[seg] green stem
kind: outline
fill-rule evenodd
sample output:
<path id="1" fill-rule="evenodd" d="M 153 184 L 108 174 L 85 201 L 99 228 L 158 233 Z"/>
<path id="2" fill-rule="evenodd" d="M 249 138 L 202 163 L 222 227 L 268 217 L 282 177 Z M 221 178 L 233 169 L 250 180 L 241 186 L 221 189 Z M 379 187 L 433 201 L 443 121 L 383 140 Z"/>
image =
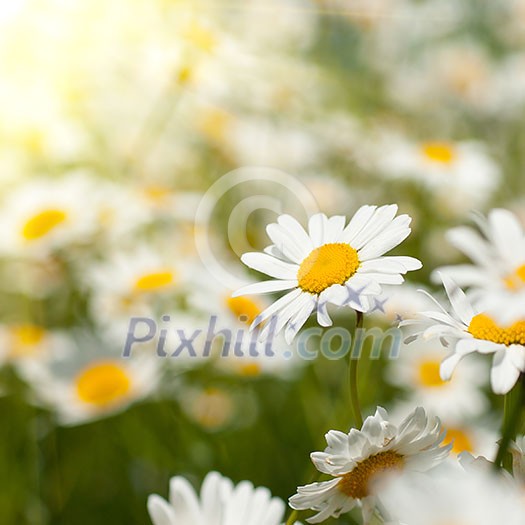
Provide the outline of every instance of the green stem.
<path id="1" fill-rule="evenodd" d="M 292 525 L 294 524 L 299 513 L 297 510 L 294 510 L 290 515 L 285 525 Z"/>
<path id="2" fill-rule="evenodd" d="M 522 415 L 525 401 L 525 375 L 522 375 L 513 390 L 505 396 L 504 405 L 504 412 L 502 430 L 502 437 L 495 462 L 495 468 L 503 467 L 510 468 L 510 458 L 508 451 L 511 441 L 515 439 L 520 425 L 521 415 Z"/>
<path id="3" fill-rule="evenodd" d="M 354 357 L 350 353 L 349 372 L 350 394 L 350 401 L 354 415 L 355 427 L 361 429 L 363 422 L 359 398 L 358 385 L 358 368 L 359 356 Z M 357 336 L 357 332 L 363 328 L 364 317 L 361 312 L 356 311 L 356 338 Z"/>

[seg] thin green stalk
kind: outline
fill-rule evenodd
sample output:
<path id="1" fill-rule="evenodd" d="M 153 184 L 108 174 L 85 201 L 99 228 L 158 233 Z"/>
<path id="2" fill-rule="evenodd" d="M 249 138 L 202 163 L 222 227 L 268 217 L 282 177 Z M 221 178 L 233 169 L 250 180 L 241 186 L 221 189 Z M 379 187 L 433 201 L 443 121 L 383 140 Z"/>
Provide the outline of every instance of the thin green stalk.
<path id="1" fill-rule="evenodd" d="M 354 357 L 350 353 L 349 372 L 350 394 L 350 400 L 354 416 L 355 426 L 360 429 L 363 425 L 363 421 L 359 398 L 358 385 L 358 368 L 359 356 Z M 358 331 L 363 328 L 364 317 L 362 313 L 357 311 L 356 314 L 356 338 Z"/>
<path id="2" fill-rule="evenodd" d="M 523 374 L 513 390 L 505 396 L 504 405 L 504 412 L 502 430 L 502 436 L 495 462 L 495 468 L 503 467 L 510 468 L 510 459 L 508 451 L 511 441 L 515 439 L 519 429 L 525 401 L 525 377 Z"/>
<path id="3" fill-rule="evenodd" d="M 296 510 L 294 510 L 290 515 L 285 525 L 293 525 L 295 522 L 298 516 L 299 512 Z"/>

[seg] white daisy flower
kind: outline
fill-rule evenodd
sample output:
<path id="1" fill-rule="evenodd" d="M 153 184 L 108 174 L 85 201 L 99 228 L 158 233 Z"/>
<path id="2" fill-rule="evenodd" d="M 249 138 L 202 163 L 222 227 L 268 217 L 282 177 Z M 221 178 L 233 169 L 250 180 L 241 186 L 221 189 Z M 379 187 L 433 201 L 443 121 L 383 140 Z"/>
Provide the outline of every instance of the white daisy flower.
<path id="1" fill-rule="evenodd" d="M 56 413 L 59 423 L 65 425 L 75 425 L 106 417 L 124 410 L 133 403 L 144 398 L 157 388 L 160 377 L 159 360 L 152 356 L 142 354 L 126 359 L 121 358 L 118 354 L 108 351 L 103 342 L 89 337 L 77 338 L 78 348 L 66 358 L 43 361 L 23 361 L 20 365 L 21 374 L 30 385 L 34 395 L 34 403 L 51 409 Z"/>
<path id="2" fill-rule="evenodd" d="M 68 335 L 65 333 L 54 330 L 49 330 L 42 326 L 32 323 L 20 323 L 12 324 L 0 325 L 0 363 L 3 361 L 16 364 L 23 361 L 40 360 L 46 360 L 52 358 L 61 358 L 66 356 L 73 350 L 73 344 Z"/>
<path id="3" fill-rule="evenodd" d="M 450 423 L 443 422 L 443 429 L 446 433 L 443 443 L 445 445 L 452 444 L 451 455 L 460 456 L 465 453 L 483 457 L 491 461 L 494 460 L 497 454 L 499 434 L 493 430 L 494 425 L 485 425 L 479 422 L 475 423 L 458 423 L 457 420 Z"/>
<path id="4" fill-rule="evenodd" d="M 442 267 L 433 274 L 436 279 L 442 273 L 452 278 L 461 287 L 470 287 L 471 298 L 479 307 L 483 308 L 500 301 L 505 302 L 511 301 L 524 304 L 525 298 L 525 231 L 519 219 L 512 212 L 502 209 L 494 209 L 489 213 L 487 218 L 477 218 L 480 233 L 471 227 L 461 227 L 450 230 L 447 235 L 449 242 L 471 260 L 473 264 L 467 264 Z"/>
<path id="5" fill-rule="evenodd" d="M 348 512 L 358 505 L 362 507 L 365 523 L 375 509 L 376 497 L 373 486 L 376 479 L 387 472 L 405 469 L 417 471 L 425 471 L 443 462 L 448 455 L 450 448 L 440 446 L 444 436 L 439 420 L 435 418 L 429 419 L 423 408 L 418 408 L 398 426 L 390 422 L 387 412 L 379 407 L 375 414 L 366 419 L 361 430 L 351 429 L 348 434 L 331 430 L 326 435 L 328 446 L 324 452 L 314 452 L 311 456 L 313 463 L 320 472 L 330 475 L 334 479 L 299 487 L 297 494 L 290 498 L 290 507 L 299 510 L 311 509 L 317 511 L 316 515 L 306 521 L 313 523 L 319 523 L 330 517 L 338 517 L 342 514 Z"/>
<path id="6" fill-rule="evenodd" d="M 172 296 L 185 290 L 186 278 L 186 265 L 181 263 L 171 254 L 162 253 L 152 246 L 142 244 L 130 249 L 121 249 L 109 254 L 107 260 L 94 264 L 83 269 L 82 278 L 84 285 L 92 292 L 91 311 L 94 317 L 100 324 L 105 325 L 123 320 L 128 321 L 130 316 L 152 316 L 154 312 L 154 305 L 156 300 L 165 296 Z"/>
<path id="7" fill-rule="evenodd" d="M 411 344 L 403 344 L 398 359 L 389 361 L 386 377 L 387 381 L 409 391 L 407 402 L 410 406 L 422 406 L 443 420 L 461 422 L 467 417 L 475 417 L 482 414 L 487 409 L 488 401 L 481 389 L 486 385 L 486 367 L 484 362 L 477 360 L 473 360 L 468 367 L 457 369 L 449 381 L 445 381 L 441 378 L 440 371 L 441 363 L 446 356 L 446 352 L 438 341 L 426 341 L 419 339 Z"/>
<path id="8" fill-rule="evenodd" d="M 482 144 L 471 142 L 452 142 L 444 140 L 431 140 L 420 142 L 414 142 L 399 134 L 382 132 L 374 143 L 373 154 L 380 172 L 383 176 L 394 179 L 406 179 L 415 181 L 427 188 L 436 198 L 441 209 L 455 215 L 469 211 L 473 208 L 484 205 L 498 187 L 501 177 L 500 170 L 487 153 Z"/>
<path id="9" fill-rule="evenodd" d="M 287 290 L 291 290 L 254 319 L 253 328 L 273 317 L 277 319 L 274 328 L 270 322 L 262 331 L 263 339 L 273 328 L 277 334 L 286 324 L 285 338 L 290 343 L 315 309 L 320 326 L 330 326 L 332 322 L 327 309 L 328 304 L 347 306 L 365 313 L 371 308 L 368 297 L 381 293 L 381 284 L 401 284 L 404 280 L 402 276 L 409 271 L 421 268 L 421 264 L 416 258 L 399 256 L 382 257 L 409 236 L 411 218 L 407 215 L 396 216 L 397 205 L 381 206 L 362 206 L 347 225 L 344 216 L 334 216 L 328 219 L 323 213 L 310 217 L 308 234 L 292 216 L 283 215 L 267 227 L 267 232 L 273 244 L 265 249 L 265 253 L 247 253 L 242 256 L 242 261 L 249 267 L 271 276 L 273 280 L 248 285 L 235 293 L 234 297 Z"/>
<path id="10" fill-rule="evenodd" d="M 456 466 L 450 466 L 438 469 L 429 476 L 419 476 L 413 473 L 405 473 L 401 476 L 394 476 L 382 488 L 382 502 L 390 516 L 404 525 L 442 525 L 446 524 L 489 525 L 496 523 L 504 523 L 508 525 L 522 525 L 525 508 L 523 496 L 516 487 L 513 487 L 491 472 L 483 469 L 471 469 L 464 471 Z"/>
<path id="11" fill-rule="evenodd" d="M 72 174 L 62 179 L 38 179 L 29 181 L 16 188 L 5 198 L 0 219 L 0 235 L 2 239 L 1 251 L 7 255 L 44 257 L 54 250 L 67 246 L 80 244 L 87 241 L 95 229 L 96 219 L 94 210 L 85 199 L 89 199 L 89 185 L 83 174 Z"/>
<path id="12" fill-rule="evenodd" d="M 250 326 L 254 321 L 271 303 L 267 298 L 250 296 L 232 297 L 232 290 L 227 288 L 205 271 L 193 271 L 192 276 L 195 281 L 188 299 L 190 304 L 205 315 L 211 320 L 211 316 L 215 317 L 217 325 L 216 331 L 227 330 L 231 336 L 231 347 L 226 357 L 217 352 L 215 363 L 218 368 L 242 377 L 251 378 L 269 374 L 284 377 L 291 376 L 304 361 L 299 359 L 286 342 L 281 334 L 275 334 L 272 338 L 265 341 L 260 341 L 258 336 L 260 328 L 250 331 Z"/>
<path id="13" fill-rule="evenodd" d="M 440 311 L 431 311 L 421 312 L 419 319 L 403 321 L 400 325 L 414 325 L 418 331 L 414 337 L 420 336 L 427 340 L 434 338 L 440 339 L 443 345 L 452 348 L 449 354 L 442 362 L 440 372 L 442 379 L 450 380 L 457 365 L 466 355 L 476 352 L 483 354 L 494 354 L 491 372 L 491 387 L 496 394 L 505 394 L 509 392 L 525 369 L 525 320 L 521 317 L 512 317 L 512 310 L 503 313 L 475 310 L 464 293 L 450 278 L 442 275 L 443 283 L 452 307 L 452 314 L 435 301 Z"/>
<path id="14" fill-rule="evenodd" d="M 170 495 L 169 502 L 156 495 L 151 495 L 148 500 L 148 508 L 151 519 L 154 525 L 257 525 L 261 524 L 270 525 L 281 525 L 285 510 L 285 504 L 278 498 L 273 498 L 268 489 L 261 487 L 256 488 L 249 481 L 243 481 L 236 485 L 229 479 L 216 472 L 210 472 L 203 481 L 200 496 L 196 494 L 195 490 L 185 478 L 178 476 L 170 479 Z"/>

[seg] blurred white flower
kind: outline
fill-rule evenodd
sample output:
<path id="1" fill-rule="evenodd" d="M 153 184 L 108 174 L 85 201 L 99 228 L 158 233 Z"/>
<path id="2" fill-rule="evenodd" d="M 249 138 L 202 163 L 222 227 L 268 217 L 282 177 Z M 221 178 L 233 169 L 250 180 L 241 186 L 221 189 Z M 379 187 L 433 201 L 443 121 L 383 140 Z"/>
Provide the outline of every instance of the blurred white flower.
<path id="1" fill-rule="evenodd" d="M 39 178 L 24 183 L 13 190 L 4 200 L 0 220 L 0 234 L 2 238 L 1 251 L 6 255 L 17 257 L 45 257 L 56 249 L 77 246 L 87 242 L 91 238 L 96 226 L 95 210 L 90 201 L 90 184 L 84 173 L 75 172 L 60 178 Z"/>
<path id="2" fill-rule="evenodd" d="M 513 310 L 508 306 L 511 302 L 513 307 L 523 309 L 525 302 L 525 231 L 522 224 L 514 214 L 504 209 L 492 209 L 486 217 L 477 217 L 478 231 L 469 227 L 458 227 L 448 231 L 447 238 L 450 243 L 470 259 L 472 263 L 439 268 L 432 276 L 436 279 L 441 273 L 450 277 L 461 286 L 470 288 L 469 293 L 474 304 L 481 309 L 494 307 L 499 304 L 504 310 Z"/>
<path id="3" fill-rule="evenodd" d="M 447 421 L 463 422 L 465 418 L 481 415 L 488 407 L 488 400 L 481 390 L 485 386 L 487 381 L 486 376 L 487 368 L 481 360 L 471 360 L 468 367 L 457 368 L 449 381 L 445 381 L 441 378 L 440 371 L 441 363 L 446 356 L 446 352 L 438 341 L 426 341 L 420 339 L 408 345 L 403 345 L 398 359 L 390 360 L 385 377 L 387 381 L 409 391 L 407 403 L 412 406 L 422 406 L 430 412 Z"/>
<path id="4" fill-rule="evenodd" d="M 391 132 L 382 132 L 371 149 L 376 160 L 377 169 L 383 176 L 394 179 L 406 179 L 413 180 L 429 190 L 437 199 L 440 207 L 455 215 L 460 214 L 485 204 L 497 188 L 501 179 L 500 169 L 486 152 L 483 144 L 474 142 L 454 142 L 439 140 L 432 140 L 418 143 Z"/>
<path id="5" fill-rule="evenodd" d="M 466 471 L 453 467 L 437 469 L 431 475 L 421 476 L 406 472 L 401 476 L 392 477 L 389 483 L 382 487 L 381 499 L 391 517 L 406 525 L 441 525 L 451 523 L 479 525 L 491 525 L 500 521 L 509 525 L 518 525 L 522 523 L 525 507 L 522 494 L 514 487 L 510 486 L 491 472 L 478 469 Z"/>
<path id="6" fill-rule="evenodd" d="M 26 361 L 20 364 L 21 373 L 32 389 L 35 403 L 49 408 L 54 411 L 60 424 L 67 425 L 75 425 L 106 417 L 124 410 L 133 403 L 144 398 L 156 390 L 159 383 L 159 359 L 143 354 L 124 359 L 112 350 L 108 350 L 103 342 L 90 336 L 77 338 L 78 347 L 65 358 L 50 360 L 44 362 Z"/>
<path id="7" fill-rule="evenodd" d="M 148 500 L 148 508 L 150 516 L 154 525 L 195 525 L 199 524 L 220 525 L 240 524 L 245 525 L 254 525 L 263 523 L 267 525 L 280 525 L 284 516 L 285 506 L 280 499 L 272 497 L 268 489 L 261 487 L 255 488 L 251 482 L 243 481 L 236 485 L 229 479 L 216 472 L 210 472 L 203 481 L 200 497 L 185 478 L 178 476 L 170 479 L 170 491 L 169 502 L 156 495 L 150 496 Z"/>

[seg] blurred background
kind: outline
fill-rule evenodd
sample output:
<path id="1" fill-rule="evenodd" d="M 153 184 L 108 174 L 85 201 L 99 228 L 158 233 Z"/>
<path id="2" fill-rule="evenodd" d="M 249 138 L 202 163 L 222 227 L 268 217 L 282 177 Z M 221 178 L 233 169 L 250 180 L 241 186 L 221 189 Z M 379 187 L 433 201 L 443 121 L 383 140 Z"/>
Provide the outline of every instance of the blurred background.
<path id="1" fill-rule="evenodd" d="M 297 359 L 156 358 L 157 338 L 124 361 L 121 357 L 130 317 L 170 318 L 169 349 L 177 348 L 176 330 L 206 329 L 211 314 L 232 330 L 240 329 L 265 306 L 259 299 L 230 300 L 234 285 L 257 277 L 244 271 L 239 255 L 268 245 L 264 227 L 280 213 L 291 213 L 303 222 L 313 210 L 350 217 L 360 205 L 394 203 L 414 218 L 412 236 L 399 250 L 419 257 L 425 265 L 402 291 L 388 293 L 386 306 L 379 306 L 366 323 L 389 327 L 399 315 L 419 309 L 422 301 L 414 289 L 433 286 L 429 275 L 437 266 L 462 262 L 461 256 L 444 238 L 449 227 L 472 223 L 472 211 L 484 212 L 498 205 L 512 210 L 525 220 L 525 1 L 515 0 L 481 3 L 474 0 L 112 0 L 13 0 L 0 4 L 0 502 L 1 523 L 34 524 L 149 523 L 145 501 L 151 492 L 166 496 L 170 476 L 185 475 L 198 487 L 208 470 L 217 470 L 237 481 L 246 478 L 285 499 L 313 476 L 308 453 L 323 446 L 323 435 L 331 427 L 346 431 L 351 423 L 344 361 L 323 358 L 307 363 Z M 479 369 L 454 383 L 468 400 L 463 407 L 451 400 L 435 372 L 440 350 L 433 347 L 394 362 L 363 360 L 360 385 L 367 414 L 379 403 L 399 414 L 422 402 L 443 418 L 458 451 L 492 455 L 499 422 L 493 410 L 501 403 L 487 395 L 487 371 Z M 212 208 L 203 223 L 194 219 L 204 195 L 232 169 L 262 167 L 211 195 Z M 194 241 L 202 236 L 222 273 L 208 267 Z M 353 327 L 354 319 L 348 313 L 337 318 L 340 325 Z M 355 523 L 350 515 L 338 523 Z"/>

